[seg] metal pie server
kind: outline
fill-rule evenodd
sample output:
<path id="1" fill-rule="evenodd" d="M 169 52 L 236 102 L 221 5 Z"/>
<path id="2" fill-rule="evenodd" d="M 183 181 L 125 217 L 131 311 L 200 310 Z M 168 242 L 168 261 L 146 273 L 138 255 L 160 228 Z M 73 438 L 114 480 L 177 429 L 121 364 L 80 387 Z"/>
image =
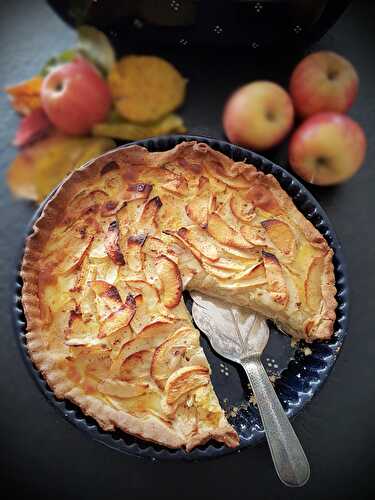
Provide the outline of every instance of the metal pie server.
<path id="1" fill-rule="evenodd" d="M 277 474 L 284 484 L 291 487 L 301 487 L 308 481 L 310 474 L 310 469 L 308 461 L 300 443 L 278 398 L 263 366 L 260 357 L 269 340 L 269 329 L 264 318 L 243 308 L 231 305 L 215 298 L 209 297 L 193 290 L 190 294 L 193 300 L 192 313 L 193 318 L 198 327 L 206 334 L 214 350 L 224 357 L 241 365 L 245 370 L 254 393 Z"/>

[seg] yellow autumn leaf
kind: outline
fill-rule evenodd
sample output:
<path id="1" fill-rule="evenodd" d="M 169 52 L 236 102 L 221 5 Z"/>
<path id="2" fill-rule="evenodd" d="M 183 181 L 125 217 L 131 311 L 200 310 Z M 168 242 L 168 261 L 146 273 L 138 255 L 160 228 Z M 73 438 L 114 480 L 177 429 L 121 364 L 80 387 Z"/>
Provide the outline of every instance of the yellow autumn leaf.
<path id="1" fill-rule="evenodd" d="M 175 114 L 169 114 L 161 120 L 151 125 L 142 125 L 124 121 L 100 123 L 95 125 L 92 131 L 94 136 L 102 136 L 125 140 L 139 140 L 144 138 L 173 133 L 185 133 L 186 131 L 182 118 Z"/>
<path id="2" fill-rule="evenodd" d="M 161 58 L 154 56 L 146 56 L 130 55 L 122 58 L 113 65 L 108 77 L 108 82 L 115 104 L 116 109 L 124 119 L 138 123 L 152 123 L 178 108 L 184 102 L 187 82 L 172 64 Z"/>
<path id="3" fill-rule="evenodd" d="M 68 173 L 104 152 L 115 147 L 115 143 L 110 138 L 74 137 L 66 136 L 57 134 L 40 141 L 20 152 L 10 166 L 7 173 L 8 184 L 14 196 L 41 201 L 61 182 Z"/>
<path id="4" fill-rule="evenodd" d="M 28 114 L 33 110 L 41 107 L 41 103 L 40 92 L 43 79 L 41 76 L 37 75 L 32 78 L 21 82 L 15 85 L 9 86 L 4 89 L 11 99 L 11 104 L 14 110 L 24 115 Z"/>

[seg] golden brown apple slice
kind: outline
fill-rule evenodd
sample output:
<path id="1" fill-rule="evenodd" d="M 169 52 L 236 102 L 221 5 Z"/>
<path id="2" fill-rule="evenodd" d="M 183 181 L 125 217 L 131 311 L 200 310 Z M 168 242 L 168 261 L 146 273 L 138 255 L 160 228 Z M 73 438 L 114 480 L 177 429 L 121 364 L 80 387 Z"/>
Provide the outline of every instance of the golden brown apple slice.
<path id="1" fill-rule="evenodd" d="M 134 235 L 129 237 L 127 241 L 127 259 L 128 265 L 131 271 L 138 272 L 142 270 L 143 266 L 143 260 L 142 247 L 147 239 L 147 234 L 140 234 Z"/>
<path id="2" fill-rule="evenodd" d="M 274 301 L 280 305 L 285 306 L 288 302 L 288 291 L 281 267 L 279 262 L 275 255 L 268 252 L 262 251 L 262 255 L 265 268 L 266 277 L 268 284 L 268 288 L 271 295 Z"/>
<path id="3" fill-rule="evenodd" d="M 127 381 L 138 381 L 149 377 L 151 372 L 151 364 L 154 354 L 153 350 L 143 350 L 133 354 L 126 359 L 121 366 L 120 373 L 120 379 Z"/>
<path id="4" fill-rule="evenodd" d="M 255 285 L 259 285 L 265 283 L 266 281 L 265 267 L 262 261 L 261 263 L 256 263 L 252 266 L 244 271 L 236 275 L 236 280 L 240 281 L 243 280 L 254 282 Z"/>
<path id="5" fill-rule="evenodd" d="M 207 225 L 207 220 L 209 203 L 211 194 L 207 192 L 193 198 L 185 207 L 186 213 L 191 220 L 197 224 L 203 227 Z"/>
<path id="6" fill-rule="evenodd" d="M 139 294 L 136 298 L 136 312 L 131 321 L 130 326 L 133 332 L 137 335 L 143 330 L 146 326 L 154 321 L 156 317 L 159 317 L 159 307 L 149 308 L 147 301 L 143 295 Z M 136 293 L 140 293 L 134 289 L 133 292 Z"/>
<path id="7" fill-rule="evenodd" d="M 162 283 L 163 292 L 162 293 L 162 300 L 166 308 L 173 308 L 180 302 L 182 294 L 182 282 L 179 268 L 175 262 L 165 255 L 161 255 L 156 258 L 156 270 Z"/>
<path id="8" fill-rule="evenodd" d="M 149 385 L 146 383 L 131 384 L 131 383 L 125 381 L 115 380 L 107 380 L 97 385 L 97 389 L 104 394 L 115 397 L 120 398 L 133 398 L 141 395 L 146 393 L 148 389 Z"/>
<path id="9" fill-rule="evenodd" d="M 105 281 L 101 280 L 95 280 L 88 283 L 89 287 L 93 290 L 96 296 L 96 301 L 98 312 L 100 318 L 104 318 L 108 317 L 111 313 L 117 310 L 122 306 L 122 301 L 118 289 L 113 285 Z"/>
<path id="10" fill-rule="evenodd" d="M 119 374 L 123 362 L 135 353 L 145 350 L 155 349 L 161 344 L 170 336 L 172 335 L 179 325 L 179 322 L 166 318 L 157 318 L 154 322 L 147 325 L 138 335 L 123 346 L 118 356 L 114 361 L 111 367 L 111 373 L 115 374 Z"/>
<path id="11" fill-rule="evenodd" d="M 145 254 L 144 259 L 144 266 L 143 271 L 146 278 L 146 281 L 156 288 L 160 296 L 162 292 L 162 283 L 156 271 L 155 266 L 155 257 L 149 254 Z"/>
<path id="12" fill-rule="evenodd" d="M 108 255 L 113 262 L 117 265 L 125 265 L 125 260 L 119 245 L 119 236 L 120 236 L 118 220 L 114 220 L 109 224 L 107 232 L 105 236 L 104 244 Z"/>
<path id="13" fill-rule="evenodd" d="M 183 176 L 178 174 L 175 178 L 167 182 L 161 184 L 162 188 L 171 192 L 175 194 L 181 195 L 185 195 L 187 193 L 188 189 L 188 184 L 187 179 Z"/>
<path id="14" fill-rule="evenodd" d="M 152 190 L 152 186 L 151 184 L 141 183 L 136 183 L 138 184 L 134 184 L 128 185 L 128 186 L 123 194 L 123 200 L 126 201 L 140 200 L 144 200 L 148 198 Z"/>
<path id="15" fill-rule="evenodd" d="M 227 186 L 225 183 L 214 177 L 210 177 L 209 181 L 210 185 L 212 191 L 216 193 L 222 193 L 226 191 L 227 187 Z"/>
<path id="16" fill-rule="evenodd" d="M 167 253 L 167 246 L 160 238 L 153 236 L 148 236 L 147 240 L 145 242 L 143 247 L 143 251 L 146 253 L 160 254 Z"/>
<path id="17" fill-rule="evenodd" d="M 197 332 L 188 327 L 181 327 L 175 334 L 160 345 L 155 351 L 152 359 L 151 368 L 151 375 L 161 390 L 163 390 L 167 379 L 178 368 L 179 368 L 187 348 L 198 344 Z"/>
<path id="18" fill-rule="evenodd" d="M 245 200 L 237 194 L 233 193 L 230 198 L 229 204 L 232 212 L 234 216 L 238 219 L 243 222 L 250 222 L 254 218 L 256 214 L 253 206 L 251 202 Z"/>
<path id="19" fill-rule="evenodd" d="M 129 287 L 137 293 L 141 293 L 144 298 L 147 305 L 152 310 L 156 305 L 160 303 L 160 297 L 157 289 L 148 282 L 141 280 L 137 280 L 129 279 L 125 281 Z"/>
<path id="20" fill-rule="evenodd" d="M 207 230 L 210 235 L 219 242 L 230 247 L 233 247 L 241 249 L 248 249 L 252 247 L 250 243 L 243 238 L 241 234 L 237 232 L 229 226 L 226 223 L 217 213 L 209 214 L 208 219 Z"/>
<path id="21" fill-rule="evenodd" d="M 172 405 L 184 395 L 195 389 L 208 384 L 210 382 L 209 375 L 209 369 L 201 366 L 188 366 L 176 370 L 168 379 L 165 385 L 166 399 L 167 404 Z"/>
<path id="22" fill-rule="evenodd" d="M 245 195 L 245 198 L 252 202 L 254 206 L 274 215 L 278 215 L 282 212 L 278 203 L 276 199 L 272 193 L 270 189 L 268 189 L 263 185 L 258 182 L 253 182 L 249 187 Z"/>
<path id="23" fill-rule="evenodd" d="M 209 263 L 211 266 L 217 268 L 221 270 L 239 272 L 244 271 L 247 267 L 245 263 L 241 261 L 240 263 L 238 259 L 234 260 L 233 258 L 229 258 L 222 256 L 217 260 Z"/>
<path id="24" fill-rule="evenodd" d="M 213 266 L 208 262 L 204 260 L 203 259 L 202 264 L 202 265 L 205 271 L 209 274 L 215 277 L 222 279 L 228 279 L 232 278 L 235 274 L 235 271 L 231 270 L 227 270 L 218 268 Z"/>
<path id="25" fill-rule="evenodd" d="M 220 181 L 228 186 L 239 189 L 247 188 L 249 185 L 248 181 L 240 174 L 239 174 L 234 177 L 230 177 L 228 174 L 229 172 L 222 167 L 222 165 L 217 162 L 208 162 L 205 166 L 211 175 L 216 179 Z"/>
<path id="26" fill-rule="evenodd" d="M 118 330 L 127 326 L 130 322 L 134 315 L 136 311 L 136 302 L 134 297 L 130 293 L 126 299 L 125 303 L 117 310 L 110 314 L 104 321 L 101 325 L 99 334 L 99 338 L 105 337 L 112 334 Z"/>
<path id="27" fill-rule="evenodd" d="M 255 246 L 266 246 L 266 242 L 265 233 L 264 229 L 261 227 L 245 225 L 241 225 L 240 231 L 243 237 L 250 243 Z"/>
<path id="28" fill-rule="evenodd" d="M 236 275 L 234 279 L 232 279 L 230 283 L 221 283 L 221 286 L 224 288 L 233 290 L 234 289 L 258 287 L 265 284 L 267 281 L 265 272 L 265 268 L 263 263 L 259 263 L 244 271 Z"/>
<path id="29" fill-rule="evenodd" d="M 261 223 L 267 234 L 277 249 L 286 256 L 290 256 L 294 255 L 296 242 L 295 237 L 292 230 L 288 224 L 282 221 L 275 219 L 269 219 Z"/>
<path id="30" fill-rule="evenodd" d="M 100 211 L 100 215 L 104 217 L 107 217 L 115 215 L 125 207 L 127 203 L 126 201 L 121 201 L 111 199 L 105 202 L 104 202 L 102 206 Z"/>
<path id="31" fill-rule="evenodd" d="M 162 202 L 158 196 L 156 196 L 150 200 L 144 205 L 139 222 L 142 228 L 153 228 L 156 221 L 157 214 L 162 206 Z"/>
<path id="32" fill-rule="evenodd" d="M 219 256 L 216 246 L 207 233 L 207 232 L 195 226 L 191 226 L 188 228 L 180 228 L 177 233 L 179 237 L 183 239 L 188 245 L 193 247 L 200 253 L 205 257 L 211 261 L 218 260 Z"/>
<path id="33" fill-rule="evenodd" d="M 108 200 L 108 195 L 105 191 L 101 190 L 95 190 L 91 191 L 85 190 L 76 194 L 70 202 L 65 212 L 63 222 L 65 224 L 69 224 L 70 221 L 75 221 L 83 218 L 87 215 L 97 213 L 101 208 Z"/>
<path id="34" fill-rule="evenodd" d="M 304 286 L 307 305 L 315 312 L 318 312 L 322 299 L 322 288 L 321 283 L 324 270 L 324 257 L 320 256 L 314 258 L 311 263 L 307 272 L 307 275 Z"/>
<path id="35" fill-rule="evenodd" d="M 55 274 L 63 274 L 74 270 L 82 263 L 93 241 L 98 229 L 96 222 L 91 217 L 83 220 L 79 220 L 63 233 L 59 232 L 54 233 L 48 243 L 46 250 L 45 264 L 51 267 L 51 271 Z"/>

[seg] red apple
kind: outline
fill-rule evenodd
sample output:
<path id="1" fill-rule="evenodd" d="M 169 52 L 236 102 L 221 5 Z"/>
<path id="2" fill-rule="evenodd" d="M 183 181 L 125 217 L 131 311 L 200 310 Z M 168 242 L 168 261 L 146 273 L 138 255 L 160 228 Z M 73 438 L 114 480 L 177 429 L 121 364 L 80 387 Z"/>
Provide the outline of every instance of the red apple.
<path id="1" fill-rule="evenodd" d="M 363 129 L 353 120 L 346 115 L 330 112 L 323 112 L 309 118 L 294 132 L 289 145 L 289 162 L 294 171 L 307 182 L 319 185 L 331 185 L 340 183 L 351 177 L 360 167 L 364 161 L 366 149 L 366 139 Z"/>
<path id="2" fill-rule="evenodd" d="M 51 122 L 59 129 L 68 134 L 85 134 L 89 132 L 94 124 L 105 120 L 111 105 L 111 95 L 107 84 L 93 65 L 83 58 L 78 58 L 72 62 L 61 65 L 49 73 L 42 83 L 41 93 L 42 105 Z"/>
<path id="3" fill-rule="evenodd" d="M 230 97 L 225 107 L 223 117 L 223 126 L 228 139 L 234 143 L 257 150 L 265 150 L 279 143 L 289 132 L 293 124 L 294 112 L 292 102 L 286 91 L 278 85 L 269 81 L 255 81 L 240 88 Z"/>
<path id="4" fill-rule="evenodd" d="M 355 99 L 358 91 L 359 78 L 357 73 L 353 66 L 348 60 L 333 52 L 327 51 L 320 51 L 312 54 L 306 57 L 297 65 L 292 74 L 290 84 L 290 91 L 296 111 L 301 117 L 307 117 L 317 112 L 326 111 L 346 112 L 350 107 Z"/>

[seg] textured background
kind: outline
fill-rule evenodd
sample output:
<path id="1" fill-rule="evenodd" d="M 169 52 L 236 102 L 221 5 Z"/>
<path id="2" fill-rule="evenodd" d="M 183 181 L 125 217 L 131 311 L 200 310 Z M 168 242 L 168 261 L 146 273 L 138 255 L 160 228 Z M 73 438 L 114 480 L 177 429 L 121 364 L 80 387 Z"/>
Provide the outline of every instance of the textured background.
<path id="1" fill-rule="evenodd" d="M 335 368 L 322 391 L 293 422 L 310 460 L 312 472 L 311 481 L 301 490 L 290 490 L 280 484 L 273 470 L 268 450 L 265 444 L 232 456 L 213 461 L 192 464 L 143 462 L 114 452 L 91 441 L 69 424 L 48 404 L 31 379 L 23 364 L 14 339 L 10 311 L 14 258 L 21 244 L 25 227 L 35 208 L 30 202 L 12 200 L 4 181 L 5 172 L 16 151 L 9 145 L 19 120 L 0 93 L 0 325 L 2 344 L 0 351 L 0 474 L 2 490 L 8 487 L 15 497 L 69 499 L 73 498 L 108 499 L 123 496 L 134 498 L 232 498 L 251 497 L 257 499 L 366 499 L 375 497 L 373 470 L 375 463 L 375 434 L 372 427 L 375 417 L 374 365 L 375 345 L 372 316 L 375 292 L 375 240 L 374 223 L 375 171 L 373 165 L 375 158 L 375 68 L 374 64 L 375 34 L 374 30 L 375 4 L 369 2 L 354 2 L 334 27 L 314 48 L 334 49 L 351 60 L 359 72 L 361 81 L 359 98 L 349 114 L 363 125 L 368 137 L 368 152 L 365 167 L 348 183 L 335 188 L 311 189 L 330 217 L 344 248 L 349 267 L 351 290 L 351 310 L 350 333 Z M 190 133 L 223 138 L 220 117 L 225 98 L 237 85 L 253 79 L 269 78 L 286 85 L 291 70 L 301 54 L 288 54 L 275 60 L 256 60 L 253 52 L 203 51 L 198 53 L 186 47 L 175 50 L 157 51 L 175 63 L 189 80 L 188 98 L 182 112 Z M 0 87 L 31 77 L 51 55 L 72 44 L 75 34 L 58 19 L 45 3 L 41 1 L 3 0 L 0 4 Z M 286 167 L 286 148 L 282 146 L 266 155 Z"/>

